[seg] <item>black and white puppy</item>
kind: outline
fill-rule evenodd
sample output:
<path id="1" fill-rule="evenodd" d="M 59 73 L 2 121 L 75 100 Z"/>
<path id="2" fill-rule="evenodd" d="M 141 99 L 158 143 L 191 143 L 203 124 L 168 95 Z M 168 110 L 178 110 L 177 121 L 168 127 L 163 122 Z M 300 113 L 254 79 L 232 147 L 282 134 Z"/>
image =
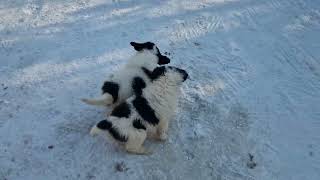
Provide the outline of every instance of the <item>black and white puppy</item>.
<path id="1" fill-rule="evenodd" d="M 151 131 L 159 139 L 164 141 L 167 137 L 167 131 L 170 118 L 174 115 L 177 104 L 178 97 L 182 83 L 187 79 L 188 75 L 186 71 L 175 67 L 165 66 L 157 67 L 153 72 L 149 72 L 153 82 L 147 86 L 144 80 L 139 77 L 133 77 L 133 87 L 135 94 L 124 102 L 114 108 L 111 114 L 108 118 L 97 123 L 91 130 L 90 134 L 93 135 L 104 132 L 110 137 L 118 142 L 121 142 L 124 146 L 127 152 L 139 154 L 151 153 L 142 146 L 147 136 Z"/>
<path id="2" fill-rule="evenodd" d="M 102 97 L 95 99 L 82 99 L 82 101 L 88 104 L 102 106 L 108 106 L 112 105 L 115 106 L 120 103 L 124 101 L 128 98 L 133 95 L 132 83 L 134 77 L 139 77 L 143 79 L 146 84 L 149 84 L 151 80 L 150 74 L 158 65 L 162 65 L 170 63 L 170 59 L 168 57 L 161 54 L 158 48 L 154 43 L 150 42 L 141 43 L 131 42 L 131 44 L 137 52 L 134 56 L 130 58 L 126 64 L 117 71 L 111 75 L 107 81 L 105 81 L 102 87 Z"/>

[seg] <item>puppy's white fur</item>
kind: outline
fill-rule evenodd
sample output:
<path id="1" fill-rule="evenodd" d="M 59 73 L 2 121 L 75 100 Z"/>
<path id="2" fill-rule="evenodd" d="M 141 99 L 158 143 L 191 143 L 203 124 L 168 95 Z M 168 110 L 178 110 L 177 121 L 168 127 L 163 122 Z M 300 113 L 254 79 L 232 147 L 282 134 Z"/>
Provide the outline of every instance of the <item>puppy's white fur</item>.
<path id="1" fill-rule="evenodd" d="M 148 124 L 149 123 L 144 123 L 146 126 L 149 133 L 153 133 L 155 127 L 157 132 L 156 136 L 161 140 L 165 140 L 167 137 L 167 132 L 169 121 L 175 113 L 177 105 L 177 101 L 180 94 L 180 86 L 182 83 L 181 79 L 181 75 L 174 72 L 167 72 L 165 76 L 160 77 L 159 79 L 155 81 L 143 90 L 143 95 L 147 100 L 150 106 L 155 112 L 156 117 L 159 119 L 159 124 L 155 126 Z"/>
<path id="2" fill-rule="evenodd" d="M 155 125 L 150 124 L 149 122 L 143 119 L 134 106 L 133 102 L 138 95 L 135 95 L 126 100 L 126 103 L 129 104 L 130 110 L 131 112 L 128 118 L 122 118 L 111 116 L 108 117 L 108 121 L 112 122 L 112 126 L 116 128 L 120 133 L 128 138 L 128 141 L 124 145 L 126 150 L 131 153 L 144 154 L 151 153 L 143 147 L 143 143 L 147 136 L 147 132 L 152 134 L 156 132 L 155 136 L 161 140 L 165 140 L 167 137 L 167 133 L 169 121 L 174 114 L 177 106 L 177 101 L 180 90 L 179 90 L 181 85 L 184 80 L 182 75 L 174 69 L 170 69 L 166 68 L 165 74 L 161 76 L 146 87 L 142 92 L 141 96 L 145 98 L 148 102 L 149 106 L 154 110 L 156 116 L 159 120 L 159 123 Z M 136 119 L 140 119 L 140 121 L 146 128 L 146 130 L 140 129 L 133 127 L 133 123 Z M 104 130 L 100 130 L 96 125 L 91 129 L 91 134 L 98 134 Z"/>
<path id="3" fill-rule="evenodd" d="M 107 80 L 108 81 L 115 82 L 119 85 L 118 98 L 117 102 L 113 103 L 113 97 L 107 93 L 103 94 L 100 98 L 94 99 L 87 99 L 85 98 L 81 100 L 88 104 L 92 105 L 103 106 L 107 106 L 112 105 L 113 107 L 120 103 L 124 101 L 128 98 L 133 95 L 133 91 L 131 87 L 133 77 L 137 76 L 142 78 L 146 84 L 150 84 L 150 80 L 141 68 L 143 67 L 151 72 L 155 68 L 158 66 L 158 58 L 155 54 L 159 52 L 156 46 L 155 46 L 150 50 L 145 49 L 137 53 L 132 57 L 128 61 L 128 62 L 117 71 L 112 74 Z"/>

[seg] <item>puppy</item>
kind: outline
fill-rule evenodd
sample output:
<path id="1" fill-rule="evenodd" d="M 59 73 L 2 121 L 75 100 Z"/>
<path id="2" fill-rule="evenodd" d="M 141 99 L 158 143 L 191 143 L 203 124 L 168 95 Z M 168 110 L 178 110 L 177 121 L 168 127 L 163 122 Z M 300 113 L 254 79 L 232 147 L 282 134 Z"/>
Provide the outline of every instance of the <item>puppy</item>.
<path id="1" fill-rule="evenodd" d="M 128 62 L 125 65 L 112 75 L 111 75 L 107 81 L 105 81 L 102 87 L 102 97 L 95 99 L 82 99 L 82 101 L 88 104 L 93 105 L 104 106 L 108 106 L 112 105 L 113 107 L 120 103 L 124 101 L 128 98 L 133 95 L 133 91 L 132 87 L 133 77 L 139 77 L 143 79 L 146 84 L 149 84 L 151 80 L 150 74 L 157 65 L 162 65 L 170 63 L 170 59 L 168 57 L 161 54 L 158 48 L 154 43 L 150 42 L 141 43 L 132 42 L 130 43 L 137 52 L 134 56 L 130 58 Z"/>
<path id="2" fill-rule="evenodd" d="M 167 137 L 167 132 L 169 120 L 171 118 L 175 111 L 177 104 L 179 89 L 183 82 L 187 79 L 188 75 L 186 71 L 175 67 L 169 67 L 161 66 L 163 67 L 158 67 L 152 72 L 150 74 L 152 81 L 147 87 L 145 81 L 139 77 L 134 77 L 132 88 L 135 94 L 124 102 L 114 108 L 110 116 L 106 119 L 101 121 L 92 128 L 90 134 L 94 135 L 104 131 L 108 134 L 115 140 L 123 144 L 127 152 L 139 154 L 146 154 L 151 153 L 142 146 L 149 132 L 156 133 L 156 137 L 161 140 L 165 140 Z"/>

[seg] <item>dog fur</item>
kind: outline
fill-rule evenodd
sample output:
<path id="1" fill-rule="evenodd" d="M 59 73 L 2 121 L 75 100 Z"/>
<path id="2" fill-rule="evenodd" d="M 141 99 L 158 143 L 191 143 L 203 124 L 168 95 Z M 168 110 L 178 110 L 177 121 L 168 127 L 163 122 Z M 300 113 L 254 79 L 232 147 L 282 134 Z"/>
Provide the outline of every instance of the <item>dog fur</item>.
<path id="1" fill-rule="evenodd" d="M 170 63 L 170 59 L 166 56 L 163 56 L 160 52 L 158 48 L 155 44 L 151 42 L 141 43 L 131 42 L 131 44 L 137 52 L 134 56 L 130 58 L 126 64 L 117 71 L 111 75 L 107 81 L 105 81 L 102 87 L 102 95 L 100 98 L 92 99 L 87 99 L 85 98 L 81 100 L 86 103 L 91 105 L 104 106 L 108 106 L 112 105 L 114 107 L 124 101 L 128 98 L 133 95 L 133 91 L 132 86 L 133 77 L 139 77 L 143 79 L 148 85 L 151 80 L 150 74 L 157 66 Z"/>
<path id="2" fill-rule="evenodd" d="M 155 133 L 155 137 L 161 140 L 166 140 L 169 121 L 174 114 L 177 104 L 178 96 L 180 91 L 179 90 L 183 82 L 187 79 L 188 75 L 184 70 L 169 66 L 167 67 L 163 66 L 161 67 L 157 67 L 150 75 L 152 79 L 152 83 L 147 86 L 142 78 L 138 77 L 134 78 L 132 87 L 134 90 L 135 94 L 124 102 L 114 108 L 110 116 L 106 119 L 99 122 L 99 123 L 92 127 L 90 134 L 93 135 L 103 132 L 108 132 L 107 134 L 113 139 L 122 144 L 124 144 L 126 151 L 130 153 L 143 154 L 152 153 L 145 149 L 143 145 L 148 133 Z"/>

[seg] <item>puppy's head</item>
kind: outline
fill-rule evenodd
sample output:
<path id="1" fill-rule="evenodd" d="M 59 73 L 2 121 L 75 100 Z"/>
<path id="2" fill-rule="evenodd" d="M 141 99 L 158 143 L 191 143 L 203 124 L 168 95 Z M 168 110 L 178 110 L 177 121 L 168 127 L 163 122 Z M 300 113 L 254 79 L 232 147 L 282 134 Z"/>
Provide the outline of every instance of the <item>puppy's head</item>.
<path id="1" fill-rule="evenodd" d="M 165 78 L 168 82 L 169 80 L 171 84 L 178 85 L 182 84 L 188 77 L 188 73 L 184 70 L 176 67 L 170 66 L 162 66 L 154 69 L 152 73 L 152 79 L 155 80 L 163 78 Z"/>
<path id="2" fill-rule="evenodd" d="M 154 43 L 150 42 L 140 43 L 134 42 L 130 42 L 130 43 L 134 48 L 136 51 L 141 52 L 149 52 L 156 56 L 158 58 L 158 62 L 156 62 L 160 65 L 162 65 L 170 63 L 170 59 L 166 56 L 162 55 L 160 51 L 156 45 Z"/>

